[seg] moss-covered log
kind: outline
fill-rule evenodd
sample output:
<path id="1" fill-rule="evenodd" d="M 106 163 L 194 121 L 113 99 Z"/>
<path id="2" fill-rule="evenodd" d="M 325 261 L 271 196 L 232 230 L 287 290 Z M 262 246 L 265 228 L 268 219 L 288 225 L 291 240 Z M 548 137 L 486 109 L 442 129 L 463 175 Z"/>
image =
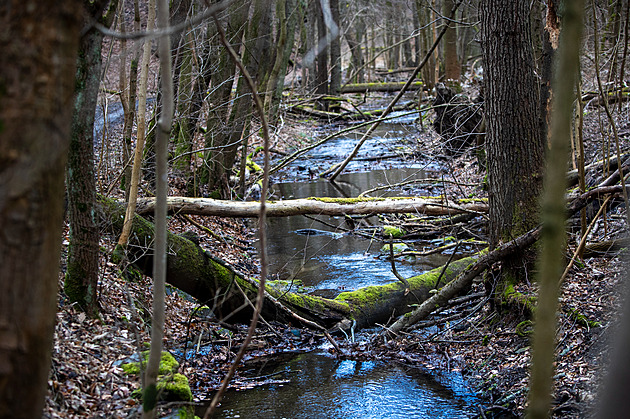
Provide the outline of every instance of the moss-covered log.
<path id="1" fill-rule="evenodd" d="M 438 289 L 475 261 L 477 257 L 469 257 L 450 264 L 441 277 L 442 268 L 438 268 L 424 274 L 409 278 L 410 292 L 405 295 L 405 286 L 400 282 L 379 286 L 372 286 L 349 292 L 345 292 L 333 299 L 288 292 L 271 284 L 267 286 L 267 294 L 274 298 L 266 299 L 262 314 L 267 320 L 294 321 L 287 311 L 272 302 L 276 300 L 296 314 L 330 329 L 337 327 L 348 328 L 354 320 L 359 328 L 387 321 L 394 315 L 400 315 L 408 312 L 413 304 L 419 304 L 431 295 L 431 290 Z M 245 295 L 253 302 L 256 294 L 256 282 L 242 277 L 220 260 L 215 259 L 193 242 L 183 237 L 168 233 L 168 243 L 167 282 L 196 298 L 201 302 L 211 307 L 218 318 L 246 322 L 251 316 L 251 307 L 245 299 Z M 152 223 L 137 214 L 133 221 L 133 232 L 128 249 L 128 258 L 147 275 L 151 275 L 152 259 L 151 246 L 154 235 L 154 227 Z M 124 207 L 112 199 L 100 198 L 103 218 L 116 234 L 121 230 L 124 216 Z"/>

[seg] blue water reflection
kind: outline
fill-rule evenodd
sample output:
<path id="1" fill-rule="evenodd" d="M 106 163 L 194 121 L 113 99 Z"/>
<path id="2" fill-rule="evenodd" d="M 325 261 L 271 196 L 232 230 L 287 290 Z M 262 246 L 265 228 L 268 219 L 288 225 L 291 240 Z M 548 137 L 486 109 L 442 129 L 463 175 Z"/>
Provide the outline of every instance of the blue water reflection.
<path id="1" fill-rule="evenodd" d="M 229 392 L 222 403 L 220 417 L 227 418 L 248 418 L 253 417 L 276 418 L 466 418 L 474 416 L 477 400 L 473 392 L 467 388 L 461 376 L 456 373 L 433 375 L 418 369 L 370 361 L 337 360 L 323 354 L 311 353 L 301 355 L 279 369 L 287 369 L 285 377 L 292 382 L 286 385 L 273 385 L 250 390 L 244 393 Z"/>

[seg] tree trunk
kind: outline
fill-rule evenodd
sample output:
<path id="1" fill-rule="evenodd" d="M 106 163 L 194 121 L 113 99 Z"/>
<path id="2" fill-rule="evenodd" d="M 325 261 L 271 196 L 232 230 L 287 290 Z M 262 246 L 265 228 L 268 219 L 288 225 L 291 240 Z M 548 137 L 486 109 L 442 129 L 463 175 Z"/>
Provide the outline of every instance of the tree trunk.
<path id="1" fill-rule="evenodd" d="M 476 213 L 485 213 L 489 207 L 483 202 L 476 203 L 460 204 L 455 202 L 445 201 L 441 198 L 430 199 L 412 198 L 403 199 L 361 198 L 308 198 L 302 199 L 275 201 L 266 202 L 267 216 L 274 217 L 294 215 L 315 214 L 327 215 L 397 213 L 421 213 L 429 215 L 445 215 L 471 212 Z M 248 201 L 246 202 L 200 198 L 168 197 L 167 202 L 169 212 L 178 214 L 211 215 L 227 217 L 258 217 L 260 210 L 260 203 Z M 137 212 L 142 215 L 150 214 L 154 211 L 155 198 L 138 199 Z"/>
<path id="2" fill-rule="evenodd" d="M 469 257 L 451 263 L 440 279 L 441 267 L 419 276 L 409 278 L 410 292 L 405 295 L 405 285 L 401 282 L 363 288 L 356 291 L 343 293 L 332 299 L 287 292 L 271 282 L 265 289 L 271 298 L 265 299 L 262 315 L 266 320 L 295 321 L 272 300 L 277 300 L 297 314 L 326 328 L 349 328 L 352 319 L 356 320 L 358 328 L 386 321 L 393 315 L 401 315 L 410 310 L 410 305 L 425 301 L 431 294 L 431 290 L 436 289 L 450 281 L 461 271 L 476 261 L 477 257 Z M 233 321 L 247 321 L 251 318 L 252 310 L 245 300 L 245 294 L 252 302 L 256 298 L 257 282 L 246 280 L 223 262 L 212 257 L 186 238 L 169 233 L 168 238 L 169 257 L 167 267 L 167 282 L 197 298 L 201 303 L 209 305 L 218 318 Z M 133 222 L 135 246 L 129 247 L 137 250 L 135 263 L 146 275 L 152 275 L 152 255 L 146 251 L 146 245 L 152 241 L 154 236 L 154 225 L 137 214 Z M 114 201 L 102 198 L 104 221 L 116 231 L 122 227 L 121 217 L 125 209 Z"/>
<path id="3" fill-rule="evenodd" d="M 213 149 L 205 155 L 204 162 L 207 167 L 207 174 L 203 179 L 207 185 L 209 193 L 218 197 L 222 195 L 227 184 L 227 173 L 233 166 L 247 116 L 251 110 L 251 100 L 246 83 L 239 81 L 235 96 L 231 94 L 236 71 L 236 67 L 231 61 L 228 55 L 218 41 L 215 47 L 219 52 L 219 68 L 213 79 L 213 89 L 215 93 L 211 98 L 210 111 L 208 117 L 208 129 L 205 142 L 207 148 Z M 249 2 L 241 0 L 235 2 L 230 6 L 226 34 L 232 45 L 241 45 L 249 13 Z"/>
<path id="4" fill-rule="evenodd" d="M 341 88 L 341 69 L 342 65 L 341 54 L 341 32 L 339 12 L 339 0 L 330 0 L 330 4 L 332 19 L 337 28 L 337 33 L 332 37 L 330 45 L 330 63 L 331 67 L 330 84 L 330 93 L 333 95 L 338 95 Z"/>
<path id="5" fill-rule="evenodd" d="M 489 183 L 489 235 L 492 248 L 532 229 L 538 222 L 539 203 L 538 199 L 542 186 L 543 160 L 546 145 L 540 135 L 539 123 L 538 86 L 534 72 L 530 35 L 529 2 L 524 0 L 506 2 L 501 0 L 483 0 L 481 4 L 483 57 L 484 61 L 486 140 Z M 526 277 L 527 258 L 522 253 L 504 264 L 502 281 L 495 289 L 500 301 L 512 291 L 514 283 Z"/>
<path id="6" fill-rule="evenodd" d="M 0 418 L 41 418 L 50 364 L 58 289 L 60 249 L 63 220 L 63 182 L 69 139 L 75 86 L 74 82 L 79 35 L 84 4 L 78 0 L 10 0 L 0 4 L 0 178 L 0 309 Z"/>
<path id="7" fill-rule="evenodd" d="M 90 29 L 81 38 L 77 67 L 75 101 L 68 161 L 67 179 L 69 231 L 69 246 L 64 290 L 71 303 L 75 303 L 91 317 L 98 316 L 97 288 L 99 268 L 99 244 L 100 236 L 95 209 L 96 199 L 96 185 L 94 163 L 94 118 L 101 77 L 101 51 L 103 36 L 101 32 L 95 29 Z M 91 18 L 107 27 L 111 25 L 116 11 L 118 0 L 96 3 L 84 2 L 84 6 Z M 109 10 L 103 14 L 109 2 Z"/>
<path id="8" fill-rule="evenodd" d="M 461 67 L 458 56 L 457 47 L 457 29 L 454 24 L 451 24 L 446 31 L 444 38 L 444 54 L 445 78 L 447 81 L 451 80 L 458 85 L 461 73 Z M 455 5 L 453 0 L 444 0 L 442 4 L 442 12 L 443 16 L 448 16 Z"/>
<path id="9" fill-rule="evenodd" d="M 420 32 L 421 44 L 421 56 L 425 56 L 433 43 L 432 24 L 432 13 L 430 8 L 425 4 L 425 0 L 416 0 L 416 8 L 418 15 L 418 19 L 422 28 Z M 432 53 L 422 71 L 422 78 L 429 92 L 434 87 L 437 82 L 437 80 L 435 76 L 437 63 L 435 58 L 436 52 Z"/>
<path id="10" fill-rule="evenodd" d="M 278 0 L 276 12 L 277 21 L 277 35 L 275 61 L 267 85 L 267 90 L 265 94 L 265 101 L 264 106 L 269 116 L 269 120 L 273 122 L 277 121 L 278 117 L 278 111 L 280 104 L 284 87 L 285 74 L 293 47 L 295 31 L 286 29 L 290 28 L 294 28 L 297 21 L 297 6 L 295 0 Z"/>
<path id="11" fill-rule="evenodd" d="M 324 18 L 324 13 L 320 2 L 316 1 L 317 6 L 316 8 L 317 12 L 316 16 L 317 20 L 317 36 L 316 47 L 318 53 L 316 59 L 316 94 L 329 94 L 328 73 L 328 60 L 329 46 L 326 40 L 328 31 L 327 30 Z M 324 105 L 323 109 L 327 111 L 327 102 L 323 102 L 322 105 Z M 318 47 L 324 42 L 324 48 Z"/>

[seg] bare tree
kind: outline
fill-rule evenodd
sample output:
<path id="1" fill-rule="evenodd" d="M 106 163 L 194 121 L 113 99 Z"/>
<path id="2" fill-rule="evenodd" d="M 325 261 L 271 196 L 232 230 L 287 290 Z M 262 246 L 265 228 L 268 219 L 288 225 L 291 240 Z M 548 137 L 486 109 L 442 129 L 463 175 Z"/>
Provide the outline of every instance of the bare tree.
<path id="1" fill-rule="evenodd" d="M 484 65 L 486 138 L 490 211 L 489 216 L 489 229 L 490 243 L 493 248 L 530 230 L 538 224 L 539 204 L 538 198 L 542 188 L 543 159 L 545 150 L 545 141 L 540 134 L 539 117 L 538 83 L 534 73 L 529 14 L 529 2 L 525 0 L 510 1 L 494 0 L 482 0 L 480 4 L 482 45 Z M 515 293 L 513 285 L 525 277 L 527 264 L 533 262 L 533 257 L 526 258 L 524 254 L 520 254 L 503 264 L 502 281 L 496 284 L 495 292 L 496 300 L 501 303 L 518 299 L 519 295 Z"/>
<path id="2" fill-rule="evenodd" d="M 67 261 L 67 271 L 64 286 L 64 290 L 70 301 L 77 303 L 80 308 L 93 317 L 98 316 L 97 286 L 98 282 L 99 250 L 100 233 L 97 223 L 96 202 L 96 185 L 94 161 L 94 117 L 101 79 L 102 60 L 101 56 L 103 33 L 92 27 L 81 36 L 76 79 L 76 88 L 71 140 L 69 150 L 67 178 L 69 229 L 70 242 Z M 86 26 L 93 20 L 108 28 L 115 18 L 118 0 L 83 1 L 87 15 Z"/>
<path id="3" fill-rule="evenodd" d="M 0 3 L 0 232 L 0 370 L 0 418 L 28 418 L 41 417 L 50 363 L 55 316 L 63 213 L 63 183 L 73 105 L 74 81 L 83 2 L 77 0 L 11 0 Z"/>

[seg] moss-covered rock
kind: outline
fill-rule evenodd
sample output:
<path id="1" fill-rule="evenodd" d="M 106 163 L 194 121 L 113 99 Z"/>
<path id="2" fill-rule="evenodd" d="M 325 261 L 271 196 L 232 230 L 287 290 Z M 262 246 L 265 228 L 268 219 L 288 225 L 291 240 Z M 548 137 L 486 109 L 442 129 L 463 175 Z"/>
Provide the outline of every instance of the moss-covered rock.
<path id="1" fill-rule="evenodd" d="M 385 225 L 384 227 L 383 225 L 383 235 L 386 237 L 399 238 L 405 235 L 405 231 L 402 228 L 394 226 L 389 225 Z"/>
<path id="2" fill-rule="evenodd" d="M 177 372 L 179 367 L 179 363 L 175 359 L 168 351 L 163 351 L 160 363 L 158 375 L 162 375 L 169 374 Z M 131 362 L 129 363 L 122 364 L 122 368 L 125 373 L 129 375 L 134 375 L 140 373 L 140 366 L 139 362 Z M 149 355 L 149 351 L 143 351 L 142 356 L 143 360 L 142 363 L 143 371 L 146 365 Z"/>
<path id="3" fill-rule="evenodd" d="M 394 243 L 392 248 L 394 254 L 398 254 L 403 252 L 409 250 L 409 246 L 407 244 L 403 243 Z M 390 251 L 390 244 L 385 244 L 380 250 L 381 253 L 385 255 L 389 255 Z"/>
<path id="4" fill-rule="evenodd" d="M 167 351 L 163 351 L 160 363 L 157 384 L 157 399 L 163 401 L 192 401 L 192 393 L 187 378 L 183 375 L 177 372 L 179 364 L 171 354 Z M 122 364 L 122 368 L 125 373 L 129 375 L 140 375 L 140 362 L 131 362 Z M 143 370 L 146 366 L 149 354 L 149 351 L 142 351 L 143 365 Z M 131 394 L 135 397 L 142 398 L 142 389 L 137 389 Z"/>

